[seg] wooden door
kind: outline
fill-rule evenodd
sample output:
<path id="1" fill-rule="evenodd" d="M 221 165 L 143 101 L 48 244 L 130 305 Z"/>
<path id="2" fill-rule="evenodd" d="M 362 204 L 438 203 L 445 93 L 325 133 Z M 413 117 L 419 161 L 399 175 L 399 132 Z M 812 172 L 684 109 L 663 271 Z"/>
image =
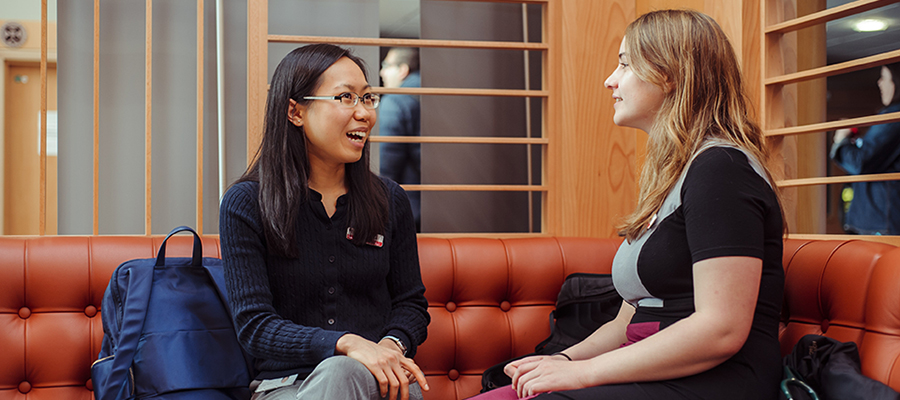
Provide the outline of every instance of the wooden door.
<path id="1" fill-rule="evenodd" d="M 7 62 L 6 66 L 4 125 L 4 182 L 3 189 L 4 203 L 3 234 L 12 235 L 38 235 L 40 212 L 40 182 L 39 121 L 41 90 L 40 63 L 28 62 Z M 46 215 L 46 234 L 57 234 L 57 157 L 48 152 L 46 168 L 47 172 L 46 193 L 47 208 Z M 55 65 L 48 65 L 47 78 L 48 90 L 48 111 L 55 111 L 57 106 L 57 78 Z"/>

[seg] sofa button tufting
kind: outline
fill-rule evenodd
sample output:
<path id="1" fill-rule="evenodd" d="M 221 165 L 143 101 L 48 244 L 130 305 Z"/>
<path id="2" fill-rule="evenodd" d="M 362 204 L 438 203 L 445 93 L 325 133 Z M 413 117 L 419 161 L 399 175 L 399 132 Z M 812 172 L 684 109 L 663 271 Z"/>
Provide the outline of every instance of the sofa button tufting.
<path id="1" fill-rule="evenodd" d="M 18 312 L 19 317 L 22 319 L 26 319 L 30 317 L 32 312 L 31 311 L 28 307 L 22 307 Z"/>
<path id="2" fill-rule="evenodd" d="M 24 394 L 27 394 L 32 389 L 32 385 L 28 382 L 26 381 L 22 381 L 18 386 L 19 391 Z"/>
<path id="3" fill-rule="evenodd" d="M 505 312 L 507 312 L 511 309 L 511 305 L 507 300 L 506 302 L 505 300 L 500 303 L 500 309 Z"/>
<path id="4" fill-rule="evenodd" d="M 460 374 L 456 369 L 452 369 L 448 371 L 448 377 L 451 381 L 455 381 L 460 378 Z"/>
<path id="5" fill-rule="evenodd" d="M 92 305 L 88 305 L 85 309 L 84 312 L 87 317 L 92 318 L 97 315 L 97 311 L 98 311 L 96 307 Z"/>
<path id="6" fill-rule="evenodd" d="M 823 319 L 820 326 L 823 334 L 826 333 L 830 325 L 829 320 L 825 319 Z"/>
<path id="7" fill-rule="evenodd" d="M 449 312 L 453 312 L 457 309 L 457 305 L 453 302 L 451 301 L 446 303 L 446 308 Z"/>

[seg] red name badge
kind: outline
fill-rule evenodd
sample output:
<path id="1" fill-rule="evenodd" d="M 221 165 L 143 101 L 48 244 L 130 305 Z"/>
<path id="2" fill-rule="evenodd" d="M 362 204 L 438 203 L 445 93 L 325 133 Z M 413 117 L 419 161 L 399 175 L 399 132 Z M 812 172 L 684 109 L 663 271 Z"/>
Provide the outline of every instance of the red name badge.
<path id="1" fill-rule="evenodd" d="M 378 234 L 373 241 L 370 241 L 365 244 L 381 248 L 383 245 L 384 236 L 380 234 Z M 346 235 L 347 240 L 352 240 L 353 238 L 353 232 L 354 232 L 352 227 L 348 227 Z"/>

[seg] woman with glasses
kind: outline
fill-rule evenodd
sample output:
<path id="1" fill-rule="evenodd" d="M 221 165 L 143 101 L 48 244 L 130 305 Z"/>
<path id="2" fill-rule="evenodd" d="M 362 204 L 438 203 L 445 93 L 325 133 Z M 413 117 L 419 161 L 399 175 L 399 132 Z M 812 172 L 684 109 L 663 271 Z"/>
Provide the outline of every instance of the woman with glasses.
<path id="1" fill-rule="evenodd" d="M 418 346 L 425 340 L 429 317 L 419 268 L 414 221 L 406 193 L 395 183 L 370 173 L 368 138 L 376 121 L 379 96 L 371 91 L 362 61 L 341 47 L 319 43 L 295 49 L 282 60 L 274 72 L 267 99 L 263 137 L 255 159 L 241 178 L 225 194 L 220 209 L 220 237 L 228 291 L 240 343 L 254 359 L 258 374 L 251 387 L 254 399 L 394 399 L 421 398 L 421 389 L 428 390 L 424 375 L 412 359 Z"/>
<path id="2" fill-rule="evenodd" d="M 605 82 L 614 100 L 614 123 L 648 133 L 648 152 L 642 173 L 637 208 L 620 227 L 625 238 L 614 259 L 612 270 L 615 287 L 625 300 L 617 317 L 581 342 L 555 355 L 531 357 L 510 363 L 504 368 L 514 384 L 489 398 L 536 397 L 540 399 L 729 399 L 776 400 L 782 371 L 778 330 L 784 282 L 782 265 L 783 223 L 781 210 L 770 173 L 765 169 L 766 149 L 759 126 L 750 119 L 738 61 L 724 32 L 710 17 L 694 11 L 666 10 L 644 14 L 627 27 L 619 52 L 619 64 Z"/>

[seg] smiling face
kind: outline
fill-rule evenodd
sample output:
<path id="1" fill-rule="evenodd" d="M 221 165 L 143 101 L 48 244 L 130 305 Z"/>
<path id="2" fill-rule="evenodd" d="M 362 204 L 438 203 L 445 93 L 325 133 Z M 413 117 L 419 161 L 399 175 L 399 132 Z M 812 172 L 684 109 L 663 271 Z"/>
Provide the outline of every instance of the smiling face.
<path id="1" fill-rule="evenodd" d="M 305 133 L 309 157 L 311 165 L 322 165 L 333 167 L 358 161 L 362 156 L 366 141 L 377 118 L 376 111 L 365 108 L 361 99 L 355 107 L 346 107 L 337 100 L 313 100 L 305 105 L 296 103 L 292 99 L 287 118 L 294 124 L 303 128 Z M 320 84 L 311 96 L 335 96 L 349 92 L 355 93 L 361 96 L 372 91 L 359 65 L 344 56 L 327 69 L 320 78 Z"/>
<path id="2" fill-rule="evenodd" d="M 615 103 L 614 123 L 619 126 L 633 127 L 648 132 L 652 127 L 658 112 L 665 98 L 666 93 L 659 87 L 643 80 L 636 75 L 630 65 L 630 59 L 625 40 L 623 38 L 619 53 L 619 63 L 617 67 L 604 83 L 605 87 L 612 90 Z"/>

